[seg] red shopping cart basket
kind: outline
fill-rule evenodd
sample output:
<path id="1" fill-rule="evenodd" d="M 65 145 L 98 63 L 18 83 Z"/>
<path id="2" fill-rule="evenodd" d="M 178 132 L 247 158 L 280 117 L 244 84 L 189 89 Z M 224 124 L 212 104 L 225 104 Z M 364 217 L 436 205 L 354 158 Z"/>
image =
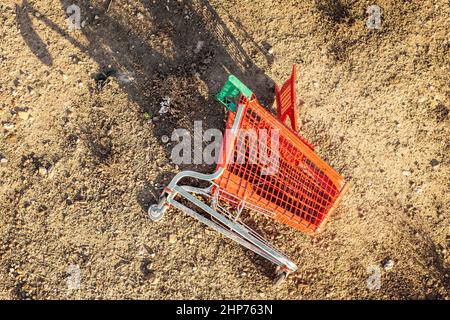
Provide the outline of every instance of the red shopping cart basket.
<path id="1" fill-rule="evenodd" d="M 229 110 L 228 120 L 217 168 L 213 174 L 204 174 L 192 171 L 184 171 L 177 174 L 163 192 L 158 203 L 149 208 L 150 217 L 154 220 L 159 220 L 170 205 L 185 212 L 223 234 L 278 265 L 278 280 L 283 279 L 291 272 L 298 268 L 290 259 L 242 222 L 240 218 L 241 213 L 245 208 L 254 211 L 306 233 L 312 233 L 318 231 L 333 213 L 348 188 L 346 181 L 314 152 L 314 147 L 294 130 L 296 124 L 291 123 L 292 129 L 284 123 L 284 115 L 279 113 L 277 118 L 260 105 L 255 95 L 234 76 L 230 76 L 227 82 L 217 97 Z M 278 100 L 283 96 L 283 92 L 295 90 L 295 66 L 294 74 L 282 88 L 277 91 L 279 111 L 281 104 L 285 104 L 283 111 L 291 115 L 291 121 L 296 119 L 295 95 L 290 95 L 290 99 Z M 185 177 L 211 182 L 207 188 L 200 188 L 190 185 L 182 185 L 178 183 Z M 194 205 L 194 209 L 179 201 L 179 196 Z M 204 202 L 194 195 L 204 195 Z"/>
<path id="2" fill-rule="evenodd" d="M 315 154 L 311 147 L 297 134 L 288 128 L 258 103 L 254 94 L 249 100 L 242 95 L 240 101 L 243 108 L 243 114 L 234 143 L 223 143 L 223 154 L 230 155 L 218 166 L 224 168 L 224 173 L 214 181 L 223 192 L 222 198 L 235 204 L 239 203 L 242 198 L 249 204 L 265 212 L 276 220 L 307 233 L 312 233 L 318 230 L 329 218 L 339 203 L 348 186 L 343 178 L 332 168 Z M 279 131 L 279 151 L 278 167 L 273 174 L 262 174 L 271 160 L 268 155 L 260 152 L 260 146 L 256 143 L 245 143 L 244 139 L 252 135 L 252 140 L 262 141 L 259 135 L 262 131 L 268 138 L 273 130 Z M 231 129 L 236 115 L 230 111 L 226 129 Z M 240 139 L 242 147 L 238 147 Z"/>

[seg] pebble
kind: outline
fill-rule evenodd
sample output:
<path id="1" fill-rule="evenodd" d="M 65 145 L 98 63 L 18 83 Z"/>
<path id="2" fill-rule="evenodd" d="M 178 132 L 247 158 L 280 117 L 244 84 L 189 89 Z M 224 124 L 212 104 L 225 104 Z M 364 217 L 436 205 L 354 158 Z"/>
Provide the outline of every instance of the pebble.
<path id="1" fill-rule="evenodd" d="M 200 52 L 204 44 L 204 41 L 198 41 L 195 50 L 194 48 L 194 53 L 197 54 Z"/>
<path id="2" fill-rule="evenodd" d="M 174 244 L 177 240 L 177 238 L 175 234 L 170 234 L 168 238 L 169 243 Z"/>
<path id="3" fill-rule="evenodd" d="M 149 282 L 153 285 L 155 285 L 159 283 L 159 278 L 155 275 L 153 274 L 149 276 Z"/>
<path id="4" fill-rule="evenodd" d="M 385 270 L 390 270 L 392 269 L 394 265 L 394 261 L 392 259 L 388 259 L 390 260 L 387 260 L 385 264 L 384 263 L 383 267 Z"/>
<path id="5" fill-rule="evenodd" d="M 1 164 L 5 164 L 9 161 L 5 158 L 1 158 L 0 161 Z"/>
<path id="6" fill-rule="evenodd" d="M 167 113 L 169 111 L 170 101 L 171 101 L 170 97 L 166 97 L 168 96 L 164 97 L 162 102 L 160 104 L 161 108 L 160 106 L 159 114 L 162 114 L 160 115 Z"/>
<path id="7" fill-rule="evenodd" d="M 2 126 L 7 130 L 12 130 L 14 127 L 15 126 L 11 123 L 6 123 Z"/>
<path id="8" fill-rule="evenodd" d="M 136 15 L 138 19 L 143 19 L 144 17 L 144 15 L 143 14 L 139 12 L 140 13 L 136 13 L 138 14 Z"/>
<path id="9" fill-rule="evenodd" d="M 25 121 L 29 119 L 29 113 L 25 111 L 19 111 L 18 114 L 17 114 L 20 119 L 25 120 Z"/>
<path id="10" fill-rule="evenodd" d="M 146 270 L 148 270 L 150 272 L 153 268 L 153 263 L 150 263 L 146 265 Z"/>
<path id="11" fill-rule="evenodd" d="M 48 175 L 47 174 L 48 172 L 46 168 L 42 167 L 41 166 L 38 170 L 39 174 L 42 176 Z"/>
<path id="12" fill-rule="evenodd" d="M 432 159 L 430 162 L 431 165 L 433 169 L 437 169 L 435 168 L 439 167 L 440 162 L 436 159 Z"/>
<path id="13" fill-rule="evenodd" d="M 130 83 L 134 81 L 136 79 L 131 75 L 133 74 L 125 73 L 119 73 L 117 76 L 117 78 L 120 82 L 125 83 Z"/>
<path id="14" fill-rule="evenodd" d="M 410 176 L 411 174 L 412 173 L 408 170 L 403 170 L 402 173 L 404 176 Z"/>

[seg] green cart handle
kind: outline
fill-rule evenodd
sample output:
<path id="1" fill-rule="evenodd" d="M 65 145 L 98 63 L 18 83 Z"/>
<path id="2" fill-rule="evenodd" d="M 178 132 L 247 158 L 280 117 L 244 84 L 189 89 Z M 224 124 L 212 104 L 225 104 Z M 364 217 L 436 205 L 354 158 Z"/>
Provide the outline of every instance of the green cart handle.
<path id="1" fill-rule="evenodd" d="M 243 84 L 237 77 L 233 75 L 229 75 L 227 82 L 225 84 L 221 90 L 216 96 L 216 99 L 227 107 L 231 112 L 235 112 L 237 105 L 231 101 L 230 98 L 234 98 L 241 93 L 247 98 L 250 99 L 253 93 L 250 89 Z"/>

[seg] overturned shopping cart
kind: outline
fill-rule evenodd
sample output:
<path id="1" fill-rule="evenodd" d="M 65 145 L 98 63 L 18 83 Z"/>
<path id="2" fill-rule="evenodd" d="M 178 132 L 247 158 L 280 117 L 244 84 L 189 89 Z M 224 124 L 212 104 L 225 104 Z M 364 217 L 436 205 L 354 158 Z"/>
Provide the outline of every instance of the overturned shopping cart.
<path id="1" fill-rule="evenodd" d="M 333 169 L 315 154 L 313 145 L 297 133 L 295 82 L 295 64 L 291 77 L 281 88 L 275 87 L 277 110 L 277 118 L 260 105 L 254 93 L 231 74 L 217 98 L 230 110 L 216 170 L 211 174 L 205 174 L 192 171 L 185 171 L 178 173 L 164 190 L 157 204 L 150 206 L 149 215 L 152 220 L 159 220 L 170 205 L 177 208 L 277 265 L 277 284 L 297 269 L 297 265 L 242 221 L 241 214 L 244 209 L 248 209 L 307 233 L 317 232 L 331 216 L 348 188 L 346 181 Z M 184 177 L 208 182 L 208 186 L 203 188 L 179 183 Z"/>

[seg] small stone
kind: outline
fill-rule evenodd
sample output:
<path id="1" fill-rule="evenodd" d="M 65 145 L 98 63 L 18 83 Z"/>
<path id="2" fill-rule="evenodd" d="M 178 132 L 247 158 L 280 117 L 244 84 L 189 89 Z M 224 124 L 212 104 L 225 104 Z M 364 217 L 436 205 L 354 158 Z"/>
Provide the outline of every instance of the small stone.
<path id="1" fill-rule="evenodd" d="M 9 161 L 5 158 L 1 158 L 0 161 L 1 164 L 5 164 Z"/>
<path id="2" fill-rule="evenodd" d="M 142 13 L 138 12 L 136 16 L 137 16 L 138 19 L 143 19 L 144 17 L 144 15 Z"/>
<path id="3" fill-rule="evenodd" d="M 163 135 L 162 137 L 161 135 L 161 140 L 164 144 L 165 143 L 169 142 L 169 137 L 167 135 Z"/>
<path id="4" fill-rule="evenodd" d="M 153 285 L 155 285 L 159 283 L 159 279 L 155 274 L 151 274 L 149 277 L 149 282 Z"/>
<path id="5" fill-rule="evenodd" d="M 117 79 L 122 83 L 130 83 L 134 81 L 135 79 L 131 73 L 120 73 L 117 75 Z"/>
<path id="6" fill-rule="evenodd" d="M 169 110 L 171 100 L 170 97 L 166 97 L 168 96 L 164 97 L 162 102 L 160 103 L 160 107 L 159 114 L 161 115 L 167 113 Z"/>
<path id="7" fill-rule="evenodd" d="M 408 170 L 403 170 L 402 173 L 404 176 L 410 176 L 411 174 L 412 173 Z"/>
<path id="8" fill-rule="evenodd" d="M 168 238 L 169 243 L 174 244 L 177 240 L 177 238 L 175 234 L 170 234 Z"/>
<path id="9" fill-rule="evenodd" d="M 146 270 L 148 270 L 150 272 L 153 268 L 153 263 L 150 263 L 146 265 Z"/>
<path id="10" fill-rule="evenodd" d="M 272 48 L 271 47 L 268 51 L 269 54 L 273 54 L 274 53 L 274 49 Z"/>
<path id="11" fill-rule="evenodd" d="M 39 12 L 36 12 L 35 11 L 34 16 L 38 18 L 42 16 L 41 15 Z"/>
<path id="12" fill-rule="evenodd" d="M 194 48 L 194 53 L 197 54 L 200 52 L 204 44 L 204 41 L 198 41 L 195 50 Z"/>
<path id="13" fill-rule="evenodd" d="M 97 16 L 96 14 L 94 17 L 94 20 L 98 20 L 99 18 L 98 14 Z"/>
<path id="14" fill-rule="evenodd" d="M 41 166 L 38 170 L 39 174 L 42 176 L 48 175 L 47 174 L 48 172 L 46 168 L 42 167 Z"/>
<path id="15" fill-rule="evenodd" d="M 392 269 L 394 265 L 394 261 L 392 259 L 388 259 L 383 266 L 383 268 L 387 271 Z"/>
<path id="16" fill-rule="evenodd" d="M 4 129 L 8 130 L 12 130 L 14 128 L 14 124 L 10 123 L 6 123 L 3 125 Z"/>
<path id="17" fill-rule="evenodd" d="M 29 119 L 29 113 L 25 111 L 19 111 L 17 114 L 19 118 L 25 121 Z"/>
<path id="18" fill-rule="evenodd" d="M 439 166 L 440 162 L 436 159 L 432 159 L 430 162 L 431 165 L 433 169 L 435 169 Z"/>

